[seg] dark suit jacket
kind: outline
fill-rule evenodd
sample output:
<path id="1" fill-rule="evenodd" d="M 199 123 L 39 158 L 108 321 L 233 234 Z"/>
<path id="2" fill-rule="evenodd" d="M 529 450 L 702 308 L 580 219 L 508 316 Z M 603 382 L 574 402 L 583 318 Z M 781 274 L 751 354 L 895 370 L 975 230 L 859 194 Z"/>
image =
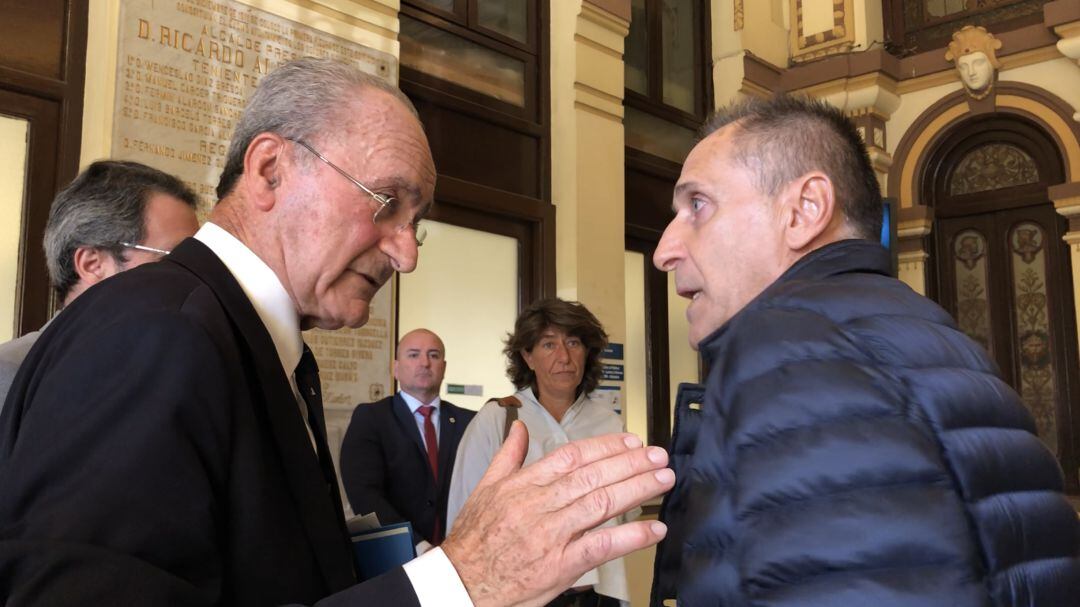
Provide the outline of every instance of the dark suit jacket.
<path id="1" fill-rule="evenodd" d="M 361 514 L 376 512 L 382 524 L 409 521 L 420 538 L 431 541 L 437 515 L 445 535 L 447 502 L 451 477 L 458 445 L 467 425 L 476 413 L 444 401 L 440 403 L 439 430 L 438 483 L 433 479 L 421 435 L 414 417 L 399 393 L 380 401 L 357 406 L 343 441 L 340 459 L 342 482 L 354 512 Z"/>
<path id="2" fill-rule="evenodd" d="M 143 266 L 109 279 L 84 293 L 46 329 L 17 375 L 0 426 L 0 604 L 23 605 L 113 604 L 118 605 L 267 605 L 315 602 L 356 582 L 336 481 L 327 472 L 325 428 L 317 430 L 320 458 L 314 453 L 304 422 L 267 330 L 225 265 L 200 242 L 189 238 L 162 262 Z M 401 568 L 330 599 L 350 598 L 355 605 L 417 604 L 411 585 Z"/>

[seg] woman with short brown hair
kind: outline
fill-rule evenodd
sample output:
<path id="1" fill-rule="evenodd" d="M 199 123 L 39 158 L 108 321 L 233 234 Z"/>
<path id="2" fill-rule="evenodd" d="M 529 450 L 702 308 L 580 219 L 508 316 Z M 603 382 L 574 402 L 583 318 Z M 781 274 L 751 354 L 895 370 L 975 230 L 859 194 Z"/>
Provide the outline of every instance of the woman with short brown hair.
<path id="1" fill-rule="evenodd" d="M 506 339 L 507 375 L 518 390 L 512 397 L 489 400 L 469 425 L 459 445 L 448 500 L 447 524 L 451 534 L 456 516 L 479 481 L 504 440 L 510 421 L 520 419 L 529 430 L 529 448 L 524 463 L 529 464 L 571 441 L 624 430 L 622 419 L 607 403 L 593 396 L 601 377 L 600 357 L 607 344 L 607 335 L 599 321 L 583 304 L 550 298 L 535 302 L 518 315 L 513 332 Z M 616 559 L 588 573 L 575 583 L 574 588 L 549 603 L 549 607 L 608 607 L 627 602 L 629 596 L 622 559 Z M 608 525 L 618 522 L 613 519 L 603 524 Z"/>

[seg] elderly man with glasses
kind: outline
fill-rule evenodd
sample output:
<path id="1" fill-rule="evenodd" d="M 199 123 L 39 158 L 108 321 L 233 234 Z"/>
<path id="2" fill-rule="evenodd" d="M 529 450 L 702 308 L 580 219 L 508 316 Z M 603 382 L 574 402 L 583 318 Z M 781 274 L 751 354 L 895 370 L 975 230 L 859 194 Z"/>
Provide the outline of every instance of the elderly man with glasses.
<path id="1" fill-rule="evenodd" d="M 45 334 L 31 355 L 35 372 L 21 375 L 0 423 L 0 592 L 12 605 L 123 604 L 212 605 L 492 605 L 543 604 L 597 564 L 660 541 L 666 529 L 654 520 L 585 532 L 673 486 L 665 452 L 628 435 L 611 435 L 572 444 L 523 469 L 528 437 L 523 425 L 516 425 L 442 546 L 378 578 L 357 585 L 336 477 L 327 447 L 316 363 L 301 339 L 301 328 L 361 327 L 368 319 L 370 300 L 395 272 L 413 271 L 418 253 L 417 225 L 433 203 L 435 171 L 426 138 L 410 103 L 396 88 L 344 64 L 307 58 L 284 65 L 263 79 L 237 125 L 218 189 L 219 203 L 200 232 L 174 249 L 165 261 L 125 274 L 80 298 Z"/>
<path id="2" fill-rule="evenodd" d="M 140 163 L 104 160 L 92 163 L 58 194 L 52 205 L 45 231 L 44 246 L 50 280 L 58 301 L 65 307 L 90 287 L 115 274 L 158 259 L 198 229 L 196 214 L 196 195 L 176 177 Z M 40 335 L 41 331 L 34 331 L 0 345 L 0 409 L 17 372 Z"/>

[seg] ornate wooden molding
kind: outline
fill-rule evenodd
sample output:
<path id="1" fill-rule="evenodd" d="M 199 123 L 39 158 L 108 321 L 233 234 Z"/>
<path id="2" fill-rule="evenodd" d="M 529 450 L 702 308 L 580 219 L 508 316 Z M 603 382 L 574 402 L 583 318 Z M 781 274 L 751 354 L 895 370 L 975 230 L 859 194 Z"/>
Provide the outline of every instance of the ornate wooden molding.
<path id="1" fill-rule="evenodd" d="M 943 133 L 972 115 L 965 91 L 961 90 L 947 95 L 932 105 L 918 117 L 906 131 L 893 154 L 894 164 L 890 172 L 888 183 L 889 195 L 899 199 L 902 206 L 919 205 L 920 201 L 916 184 L 920 182 L 925 157 L 934 147 Z M 1080 125 L 1070 119 L 1074 109 L 1055 95 L 1036 86 L 1010 81 L 998 83 L 994 111 L 1023 115 L 1039 124 L 1057 142 L 1065 164 L 1067 179 L 1080 181 Z"/>
<path id="2" fill-rule="evenodd" d="M 739 31 L 743 29 L 744 25 L 744 5 L 743 0 L 734 0 L 734 4 L 733 27 L 734 31 Z"/>
<path id="3" fill-rule="evenodd" d="M 842 48 L 824 56 L 820 55 L 793 57 L 793 67 L 769 66 L 769 71 L 776 73 L 767 80 L 753 80 L 756 86 L 774 92 L 801 90 L 821 85 L 836 80 L 879 71 L 898 82 L 897 92 L 902 95 L 954 82 L 956 78 L 954 65 L 944 58 L 945 46 L 900 59 L 878 47 L 861 52 L 843 52 Z M 1080 2 L 1059 0 L 1045 5 L 1044 23 L 1035 24 L 995 34 L 1004 46 L 998 56 L 1004 71 L 1042 62 L 1074 52 L 1067 41 L 1060 48 L 1056 45 L 1062 37 L 1078 36 L 1074 53 L 1080 58 Z M 795 30 L 793 26 L 791 47 L 794 55 L 800 52 L 795 43 Z M 765 64 L 764 60 L 750 55 L 747 62 Z M 799 0 L 790 0 L 793 9 Z"/>

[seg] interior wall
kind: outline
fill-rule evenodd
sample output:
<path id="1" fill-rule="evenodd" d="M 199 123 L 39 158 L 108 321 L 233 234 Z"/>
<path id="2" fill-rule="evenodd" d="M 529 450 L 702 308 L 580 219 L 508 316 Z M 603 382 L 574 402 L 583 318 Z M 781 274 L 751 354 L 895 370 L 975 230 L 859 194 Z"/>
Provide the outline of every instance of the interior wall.
<path id="1" fill-rule="evenodd" d="M 1080 108 L 1080 67 L 1075 62 L 1064 57 L 1001 71 L 998 76 L 998 82 L 1018 82 L 1040 87 L 1057 96 L 1075 108 Z M 957 75 L 954 80 L 946 84 L 907 93 L 900 95 L 901 104 L 886 123 L 888 152 L 893 155 L 901 140 L 917 119 L 928 107 L 949 94 L 963 88 Z"/>
<path id="2" fill-rule="evenodd" d="M 900 104 L 886 123 L 886 140 L 887 150 L 890 155 L 895 155 L 898 146 L 905 135 L 912 125 L 926 109 L 942 98 L 963 87 L 958 79 L 950 83 L 899 95 L 900 99 Z M 901 201 L 904 206 L 910 205 L 910 201 Z"/>
<path id="3" fill-rule="evenodd" d="M 743 48 L 770 63 L 777 66 L 787 66 L 789 56 L 789 48 L 788 27 L 783 23 L 778 23 L 774 16 L 774 7 L 772 2 L 765 2 L 758 0 L 743 0 L 745 14 L 741 39 Z M 732 18 L 731 13 L 720 17 L 730 22 Z"/>
<path id="4" fill-rule="evenodd" d="M 646 328 L 644 254 L 633 251 L 625 251 L 625 299 L 626 321 L 624 352 L 625 376 L 625 398 L 623 413 L 627 431 L 632 432 L 645 440 L 648 435 L 648 425 L 647 406 L 648 392 L 646 353 Z"/>
<path id="5" fill-rule="evenodd" d="M 743 62 L 744 51 L 742 43 L 742 30 L 735 29 L 733 0 L 712 0 L 710 17 L 711 35 L 711 53 L 714 100 L 714 107 L 722 107 L 738 98 L 744 73 Z"/>
<path id="6" fill-rule="evenodd" d="M 853 8 L 855 27 L 855 50 L 863 50 L 883 44 L 885 37 L 881 0 L 854 0 Z"/>
<path id="7" fill-rule="evenodd" d="M 15 314 L 20 245 L 22 236 L 27 150 L 28 122 L 24 119 L 0 115 L 0 343 L 14 338 L 16 329 Z"/>
<path id="8" fill-rule="evenodd" d="M 626 327 L 624 273 L 624 167 L 625 141 L 623 123 L 624 68 L 622 58 L 629 23 L 625 17 L 610 12 L 597 3 L 566 0 L 550 3 L 551 58 L 550 89 L 552 145 L 551 150 L 552 202 L 556 208 L 556 292 L 559 297 L 584 303 L 603 325 L 612 343 L 624 344 Z M 604 380 L 605 386 L 619 386 L 619 399 L 625 399 L 624 381 Z"/>
<path id="9" fill-rule="evenodd" d="M 1074 60 L 1063 57 L 1003 71 L 1000 75 L 1000 80 L 1021 82 L 1042 88 L 1059 97 L 1075 109 L 1080 107 L 1080 68 Z"/>
<path id="10" fill-rule="evenodd" d="M 100 0 L 89 3 L 88 30 L 82 132 L 82 143 L 80 157 L 80 169 L 99 159 L 107 158 L 111 153 L 112 132 L 116 81 L 120 0 Z"/>
<path id="11" fill-rule="evenodd" d="M 417 328 L 427 328 L 440 336 L 446 348 L 447 369 L 440 396 L 459 406 L 477 411 L 488 399 L 512 394 L 515 390 L 506 376 L 506 359 L 502 352 L 504 338 L 513 329 L 518 307 L 518 242 L 513 238 L 432 221 L 424 221 L 428 236 L 421 250 L 421 261 L 414 272 L 399 276 L 398 311 L 399 336 Z M 482 387 L 482 394 L 451 394 L 448 389 L 449 384 Z"/>

